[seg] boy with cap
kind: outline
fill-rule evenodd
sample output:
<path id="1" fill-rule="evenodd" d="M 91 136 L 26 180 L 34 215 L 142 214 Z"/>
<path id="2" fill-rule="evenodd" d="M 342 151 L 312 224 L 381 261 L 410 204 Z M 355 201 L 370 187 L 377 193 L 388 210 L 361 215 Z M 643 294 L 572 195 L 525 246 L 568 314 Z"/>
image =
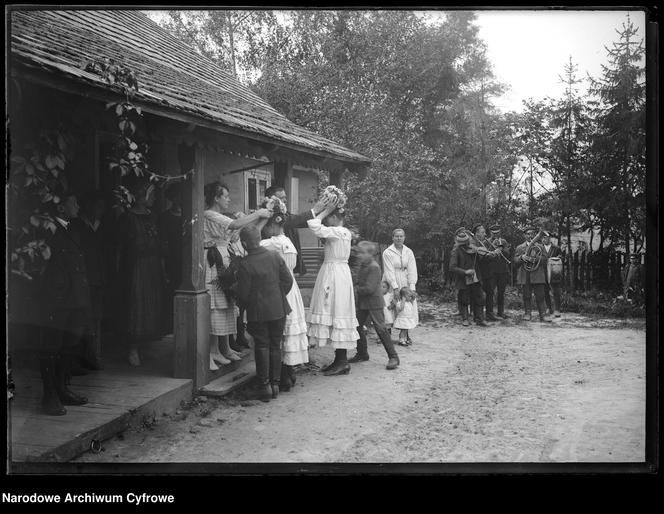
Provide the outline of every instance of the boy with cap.
<path id="1" fill-rule="evenodd" d="M 479 259 L 478 263 L 481 279 L 480 283 L 485 296 L 486 321 L 498 321 L 493 312 L 494 300 L 493 291 L 495 287 L 495 281 L 493 261 L 497 259 L 495 255 L 488 255 L 483 258 Z M 473 232 L 478 243 L 488 251 L 496 252 L 491 249 L 486 237 L 486 231 L 483 224 L 479 223 L 473 226 Z"/>
<path id="2" fill-rule="evenodd" d="M 502 238 L 500 226 L 496 224 L 490 227 L 491 235 L 490 242 L 499 252 L 498 258 L 491 260 L 491 265 L 494 278 L 493 285 L 496 289 L 495 297 L 497 310 L 496 317 L 504 319 L 508 317 L 504 310 L 506 285 L 510 282 L 511 264 L 509 257 L 509 245 L 506 240 Z"/>
<path id="3" fill-rule="evenodd" d="M 475 252 L 471 252 L 469 248 L 470 237 L 465 229 L 461 228 L 456 231 L 455 244 L 450 255 L 450 272 L 455 274 L 456 286 L 460 293 L 461 297 L 461 304 L 462 326 L 469 326 L 468 314 L 468 308 L 471 304 L 475 314 L 477 326 L 487 326 L 484 320 L 483 311 L 485 300 L 483 291 L 480 283 L 481 277 L 477 263 L 482 257 Z"/>
<path id="4" fill-rule="evenodd" d="M 643 297 L 644 287 L 644 278 L 643 267 L 640 262 L 641 258 L 640 254 L 632 253 L 630 256 L 630 263 L 624 268 L 622 277 L 624 290 L 625 299 L 631 302 L 640 302 Z"/>
<path id="5" fill-rule="evenodd" d="M 261 236 L 258 228 L 253 224 L 244 227 L 240 233 L 240 240 L 248 255 L 240 261 L 238 272 L 238 297 L 240 304 L 246 308 L 249 333 L 254 337 L 255 347 L 256 374 L 259 382 L 258 399 L 266 402 L 278 396 L 281 373 L 281 344 L 286 318 L 291 311 L 286 296 L 293 284 L 293 277 L 279 253 L 269 251 L 260 245 Z"/>

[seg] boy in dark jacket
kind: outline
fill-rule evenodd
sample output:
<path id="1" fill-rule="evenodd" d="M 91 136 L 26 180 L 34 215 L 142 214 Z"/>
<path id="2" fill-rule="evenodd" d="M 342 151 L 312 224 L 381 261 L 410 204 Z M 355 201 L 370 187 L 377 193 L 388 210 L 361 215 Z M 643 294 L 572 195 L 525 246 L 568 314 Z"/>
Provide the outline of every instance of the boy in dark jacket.
<path id="1" fill-rule="evenodd" d="M 248 332 L 253 336 L 255 343 L 255 352 L 256 372 L 259 383 L 258 397 L 262 401 L 267 401 L 278 396 L 281 371 L 281 344 L 286 316 L 292 311 L 285 297 L 293 285 L 293 278 L 284 261 L 279 255 L 260 246 L 260 231 L 254 224 L 243 228 L 240 234 L 241 243 L 249 254 L 240 261 L 238 272 L 238 300 L 247 310 Z"/>
<path id="2" fill-rule="evenodd" d="M 388 355 L 389 360 L 386 369 L 391 370 L 397 368 L 400 362 L 393 343 L 385 325 L 384 310 L 385 305 L 381 285 L 381 269 L 374 257 L 377 252 L 376 244 L 368 241 L 361 241 L 357 246 L 357 251 L 356 255 L 359 265 L 356 278 L 355 291 L 357 295 L 356 308 L 356 317 L 359 324 L 358 331 L 360 338 L 357 345 L 357 354 L 348 361 L 354 363 L 369 360 L 368 348 L 364 324 L 370 317 L 374 327 Z"/>

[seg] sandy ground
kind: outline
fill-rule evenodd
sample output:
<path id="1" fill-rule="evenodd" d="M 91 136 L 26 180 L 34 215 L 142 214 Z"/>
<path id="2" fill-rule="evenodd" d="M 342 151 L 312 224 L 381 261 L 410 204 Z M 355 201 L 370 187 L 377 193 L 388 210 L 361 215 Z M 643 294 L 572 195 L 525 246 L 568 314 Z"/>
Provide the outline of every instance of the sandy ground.
<path id="1" fill-rule="evenodd" d="M 296 389 L 268 403 L 244 400 L 242 391 L 221 400 L 197 399 L 190 406 L 105 442 L 103 453 L 82 455 L 76 462 L 639 462 L 645 459 L 645 322 L 594 319 L 565 314 L 552 325 L 521 321 L 519 313 L 511 310 L 512 319 L 486 327 L 462 327 L 451 306 L 421 303 L 422 325 L 411 332 L 415 343 L 411 348 L 398 347 L 402 364 L 397 371 L 384 370 L 387 359 L 381 346 L 370 341 L 371 361 L 353 365 L 349 376 L 325 377 L 314 366 L 299 370 Z M 330 348 L 311 351 L 312 363 L 323 366 L 333 358 Z"/>

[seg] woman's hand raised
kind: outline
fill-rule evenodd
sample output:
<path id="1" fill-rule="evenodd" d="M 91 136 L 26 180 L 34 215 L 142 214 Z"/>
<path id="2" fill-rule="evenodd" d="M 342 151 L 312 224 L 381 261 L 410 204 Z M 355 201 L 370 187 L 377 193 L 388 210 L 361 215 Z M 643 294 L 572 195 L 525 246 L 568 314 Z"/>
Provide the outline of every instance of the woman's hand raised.
<path id="1" fill-rule="evenodd" d="M 262 209 L 258 209 L 256 212 L 260 218 L 270 218 L 272 215 L 272 211 L 266 208 L 260 208 Z"/>

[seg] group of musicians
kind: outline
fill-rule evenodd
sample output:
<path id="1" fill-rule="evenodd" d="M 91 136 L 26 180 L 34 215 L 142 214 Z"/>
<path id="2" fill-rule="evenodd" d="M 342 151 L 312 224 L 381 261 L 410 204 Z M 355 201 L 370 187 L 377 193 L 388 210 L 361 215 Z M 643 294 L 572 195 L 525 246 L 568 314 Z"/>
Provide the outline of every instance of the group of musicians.
<path id="1" fill-rule="evenodd" d="M 562 252 L 559 247 L 551 243 L 550 234 L 544 230 L 529 225 L 524 231 L 525 241 L 516 247 L 513 259 L 510 259 L 510 245 L 501 235 L 501 226 L 491 225 L 489 238 L 483 224 L 476 224 L 471 231 L 461 226 L 455 233 L 455 243 L 450 256 L 450 272 L 453 273 L 458 294 L 457 298 L 463 326 L 470 326 L 469 314 L 472 313 L 474 322 L 479 326 L 487 326 L 486 321 L 498 321 L 509 317 L 505 312 L 505 289 L 510 280 L 512 265 L 517 269 L 517 284 L 521 287 L 525 314 L 524 320 L 531 321 L 532 299 L 533 293 L 540 321 L 551 322 L 547 314 L 560 318 L 560 310 L 562 275 Z M 494 314 L 494 297 L 496 310 Z"/>

